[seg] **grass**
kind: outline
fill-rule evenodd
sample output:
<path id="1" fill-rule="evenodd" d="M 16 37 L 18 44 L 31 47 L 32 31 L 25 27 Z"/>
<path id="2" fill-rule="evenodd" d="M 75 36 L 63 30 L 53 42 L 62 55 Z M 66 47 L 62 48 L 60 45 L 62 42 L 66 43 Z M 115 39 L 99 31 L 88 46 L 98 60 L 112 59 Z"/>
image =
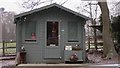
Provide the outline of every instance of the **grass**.
<path id="1" fill-rule="evenodd" d="M 5 53 L 8 54 L 15 54 L 16 52 L 16 48 L 13 48 L 5 50 Z"/>
<path id="2" fill-rule="evenodd" d="M 94 44 L 90 44 L 90 48 L 95 48 Z M 102 48 L 104 46 L 98 45 L 97 46 L 98 48 Z M 86 46 L 86 49 L 88 49 L 88 44 L 84 45 Z"/>
<path id="3" fill-rule="evenodd" d="M 0 55 L 2 55 L 2 51 L 3 52 L 1 48 L 0 50 Z"/>
<path id="4" fill-rule="evenodd" d="M 3 44 L 1 43 L 0 43 L 0 47 L 1 49 Z"/>
<path id="5" fill-rule="evenodd" d="M 15 54 L 16 52 L 16 48 L 9 48 L 5 49 L 5 54 Z M 14 42 L 12 43 L 7 43 L 6 42 L 5 47 L 16 47 L 16 43 Z M 0 55 L 2 55 L 3 51 L 2 46 L 3 48 L 3 43 L 0 43 Z"/>
<path id="6" fill-rule="evenodd" d="M 16 43 L 7 43 L 7 47 L 16 47 Z"/>

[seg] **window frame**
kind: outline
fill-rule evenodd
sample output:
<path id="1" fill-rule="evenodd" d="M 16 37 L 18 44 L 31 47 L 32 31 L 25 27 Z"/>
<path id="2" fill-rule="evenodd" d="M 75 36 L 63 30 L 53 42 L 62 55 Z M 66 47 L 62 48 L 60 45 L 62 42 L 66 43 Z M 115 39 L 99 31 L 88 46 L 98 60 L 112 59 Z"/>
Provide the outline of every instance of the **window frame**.
<path id="1" fill-rule="evenodd" d="M 78 39 L 79 35 L 77 34 L 79 34 L 78 30 L 79 31 L 79 26 L 77 21 L 68 21 L 68 23 L 67 27 L 68 25 L 67 30 L 68 28 L 67 34 L 68 35 L 67 38 L 68 36 L 67 43 L 68 42 L 79 42 L 79 37 Z M 69 30 L 70 26 L 69 27 L 70 23 L 73 23 L 71 25 L 76 24 L 76 28 L 77 30 L 73 30 L 76 31 L 76 38 L 72 39 L 69 37 L 70 36 L 72 35 L 69 35 L 71 33 L 68 31 L 72 30 L 70 28 Z M 72 32 L 73 32 L 74 31 L 72 31 Z"/>
<path id="2" fill-rule="evenodd" d="M 24 28 L 24 42 L 29 42 L 29 43 L 33 42 L 37 42 L 37 22 L 35 21 L 25 21 L 27 22 L 23 22 L 25 23 L 24 26 L 25 30 Z M 27 31 L 31 29 L 27 28 L 27 25 L 31 23 L 35 25 L 34 27 L 34 31 L 33 31 L 29 31 L 28 33 L 31 33 L 31 34 L 32 35 L 32 33 L 32 32 L 36 33 L 35 34 L 35 39 L 32 39 L 32 37 L 30 38 L 25 37 L 28 36 L 28 34 L 27 36 Z M 30 28 L 31 28 L 31 27 L 30 26 Z M 33 27 L 32 26 L 32 28 L 33 28 Z"/>

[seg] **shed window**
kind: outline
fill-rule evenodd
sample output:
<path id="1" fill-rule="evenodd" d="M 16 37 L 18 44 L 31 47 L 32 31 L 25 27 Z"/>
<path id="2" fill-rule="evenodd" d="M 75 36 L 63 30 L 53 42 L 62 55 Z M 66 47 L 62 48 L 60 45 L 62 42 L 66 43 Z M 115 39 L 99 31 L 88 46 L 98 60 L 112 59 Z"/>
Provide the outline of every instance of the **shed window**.
<path id="1" fill-rule="evenodd" d="M 68 23 L 68 42 L 78 42 L 78 24 L 75 22 L 71 22 L 73 21 L 69 22 Z"/>
<path id="2" fill-rule="evenodd" d="M 27 22 L 29 23 L 24 23 L 26 24 L 25 27 L 26 28 L 25 33 L 25 41 L 36 41 L 36 23 L 34 22 Z"/>

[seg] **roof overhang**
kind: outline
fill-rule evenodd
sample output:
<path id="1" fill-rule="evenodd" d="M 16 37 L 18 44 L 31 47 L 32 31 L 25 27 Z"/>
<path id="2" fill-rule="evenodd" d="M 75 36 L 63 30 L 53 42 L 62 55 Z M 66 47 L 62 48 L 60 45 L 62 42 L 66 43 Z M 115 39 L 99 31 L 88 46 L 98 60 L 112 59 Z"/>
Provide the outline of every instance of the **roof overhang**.
<path id="1" fill-rule="evenodd" d="M 16 19 L 27 15 L 37 12 L 50 8 L 55 6 L 62 9 L 75 15 L 83 18 L 86 20 L 92 19 L 86 16 L 81 14 L 69 9 L 55 3 L 54 3 L 49 5 L 36 9 L 26 12 L 16 15 L 13 17 Z"/>

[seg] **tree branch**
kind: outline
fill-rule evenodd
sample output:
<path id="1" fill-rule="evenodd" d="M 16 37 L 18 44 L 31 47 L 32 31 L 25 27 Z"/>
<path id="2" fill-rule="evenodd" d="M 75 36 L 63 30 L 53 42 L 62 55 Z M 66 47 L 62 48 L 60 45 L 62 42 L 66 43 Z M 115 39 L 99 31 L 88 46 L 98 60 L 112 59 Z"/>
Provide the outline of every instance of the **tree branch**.
<path id="1" fill-rule="evenodd" d="M 61 5 L 65 4 L 68 0 L 65 1 L 61 4 L 59 5 Z"/>

